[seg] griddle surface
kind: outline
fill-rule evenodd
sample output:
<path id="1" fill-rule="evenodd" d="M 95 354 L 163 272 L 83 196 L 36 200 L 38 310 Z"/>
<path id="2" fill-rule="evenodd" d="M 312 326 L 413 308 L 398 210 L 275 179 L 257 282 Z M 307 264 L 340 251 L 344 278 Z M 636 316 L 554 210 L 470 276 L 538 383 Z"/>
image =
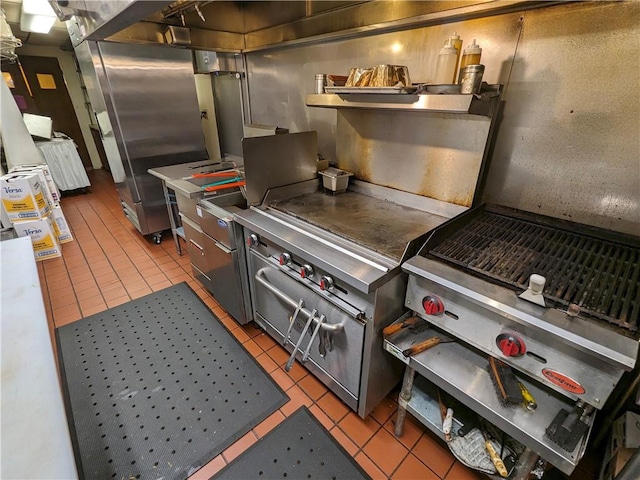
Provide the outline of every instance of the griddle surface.
<path id="1" fill-rule="evenodd" d="M 399 262 L 408 243 L 446 221 L 446 218 L 390 202 L 350 191 L 335 196 L 321 192 L 316 192 L 272 203 L 271 207 L 300 219 L 386 256 Z"/>

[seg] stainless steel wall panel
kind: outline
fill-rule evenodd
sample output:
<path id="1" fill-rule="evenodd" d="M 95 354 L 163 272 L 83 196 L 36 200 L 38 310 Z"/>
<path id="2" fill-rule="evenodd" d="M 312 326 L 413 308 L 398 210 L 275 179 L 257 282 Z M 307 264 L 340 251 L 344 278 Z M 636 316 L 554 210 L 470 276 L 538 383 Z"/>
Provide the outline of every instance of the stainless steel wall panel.
<path id="1" fill-rule="evenodd" d="M 232 73 L 230 74 L 217 74 L 212 76 L 212 83 L 215 107 L 215 114 L 217 121 L 220 145 L 220 150 L 222 155 L 229 154 L 241 157 L 242 153 L 243 126 L 245 122 L 243 116 L 242 89 L 242 81 L 240 73 Z"/>
<path id="2" fill-rule="evenodd" d="M 351 66 L 367 66 L 383 63 L 408 65 L 413 82 L 429 82 L 433 78 L 439 49 L 448 35 L 457 30 L 467 46 L 475 37 L 483 49 L 482 62 L 486 67 L 484 81 L 505 84 L 506 102 L 487 176 L 484 200 L 623 232 L 640 234 L 640 144 L 638 140 L 640 109 L 639 101 L 640 55 L 639 48 L 640 2 L 578 2 L 559 6 L 340 41 L 246 54 L 252 121 L 256 123 L 276 124 L 294 131 L 318 130 L 318 151 L 327 158 L 336 160 L 337 114 L 331 110 L 305 107 L 306 94 L 313 92 L 315 72 L 346 74 Z M 386 126 L 379 134 L 391 142 Z M 411 185 L 396 185 L 402 190 L 411 191 Z M 406 129 L 413 130 L 415 125 L 407 122 Z"/>
<path id="3" fill-rule="evenodd" d="M 263 200 L 266 193 L 270 189 L 315 179 L 317 175 L 317 132 L 302 132 L 294 134 L 285 134 L 246 138 L 242 140 L 242 145 L 247 186 L 247 205 L 259 205 Z"/>
<path id="4" fill-rule="evenodd" d="M 486 190 L 486 200 L 526 210 L 633 234 L 640 235 L 640 44 L 640 2 L 599 2 L 575 4 L 527 12 L 524 29 L 507 91 L 504 118 L 500 127 Z"/>
<path id="5" fill-rule="evenodd" d="M 408 192 L 467 207 L 472 206 L 490 126 L 490 118 L 467 115 L 417 114 L 412 112 L 367 111 L 345 109 L 338 112 L 336 141 L 337 145 L 336 159 L 339 167 L 351 172 L 360 180 Z"/>
<path id="6" fill-rule="evenodd" d="M 442 44 L 456 30 L 468 44 L 474 37 L 483 48 L 483 62 L 486 66 L 485 82 L 506 83 L 521 27 L 521 15 L 515 14 L 493 17 L 337 42 L 262 53 L 254 52 L 247 55 L 252 122 L 282 125 L 291 131 L 318 130 L 318 150 L 325 158 L 338 161 L 343 168 L 355 171 L 358 178 L 412 193 L 431 194 L 440 199 L 451 199 L 461 205 L 469 205 L 468 179 L 477 174 L 489 123 L 486 119 L 475 119 L 469 116 L 457 117 L 452 121 L 445 116 L 434 114 L 341 110 L 337 115 L 335 110 L 305 107 L 306 95 L 313 92 L 315 72 L 347 74 L 352 66 L 370 66 L 382 63 L 407 64 L 413 82 L 430 82 L 434 77 L 437 57 Z M 447 174 L 445 183 L 433 182 L 431 191 L 425 181 L 436 173 Z M 452 180 L 462 170 L 464 178 L 462 182 L 457 183 Z M 343 149 L 336 152 L 336 139 Z M 436 141 L 433 147 L 428 146 L 429 141 Z"/>

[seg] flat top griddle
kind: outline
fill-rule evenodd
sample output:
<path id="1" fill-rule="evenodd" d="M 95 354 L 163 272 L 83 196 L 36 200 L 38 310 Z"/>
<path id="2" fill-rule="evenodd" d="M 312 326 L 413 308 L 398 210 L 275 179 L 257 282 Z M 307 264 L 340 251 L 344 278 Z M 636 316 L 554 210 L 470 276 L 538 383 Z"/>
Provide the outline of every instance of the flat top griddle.
<path id="1" fill-rule="evenodd" d="M 547 278 L 543 296 L 553 304 L 565 307 L 572 303 L 580 306 L 583 313 L 593 318 L 610 323 L 632 332 L 634 337 L 638 337 L 640 324 L 640 239 L 605 230 L 495 206 L 485 206 L 457 217 L 439 232 L 434 232 L 421 253 L 446 262 L 484 279 L 518 290 L 526 289 L 530 274 L 537 273 Z"/>
<path id="2" fill-rule="evenodd" d="M 412 241 L 446 221 L 444 217 L 354 192 L 347 192 L 336 195 L 327 194 L 319 191 L 284 200 L 271 203 L 270 207 L 293 216 L 337 235 L 399 262 L 402 258 L 406 246 Z"/>

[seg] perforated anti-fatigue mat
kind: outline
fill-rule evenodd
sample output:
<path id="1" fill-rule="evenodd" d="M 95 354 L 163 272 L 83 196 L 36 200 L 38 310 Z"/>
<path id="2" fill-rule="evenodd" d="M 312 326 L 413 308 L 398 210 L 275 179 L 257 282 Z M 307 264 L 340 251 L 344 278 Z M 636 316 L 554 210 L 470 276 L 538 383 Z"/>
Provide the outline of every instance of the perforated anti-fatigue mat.
<path id="1" fill-rule="evenodd" d="M 214 457 L 281 406 L 288 398 L 186 284 L 182 283 L 57 329 L 58 348 L 67 396 L 67 406 L 78 466 L 86 479 L 182 479 Z"/>
<path id="2" fill-rule="evenodd" d="M 306 480 L 310 479 L 325 480 L 348 480 L 371 479 L 366 473 L 307 409 L 303 407 L 286 419 L 272 431 L 252 446 L 214 476 L 214 480 L 270 480 L 275 479 Z"/>

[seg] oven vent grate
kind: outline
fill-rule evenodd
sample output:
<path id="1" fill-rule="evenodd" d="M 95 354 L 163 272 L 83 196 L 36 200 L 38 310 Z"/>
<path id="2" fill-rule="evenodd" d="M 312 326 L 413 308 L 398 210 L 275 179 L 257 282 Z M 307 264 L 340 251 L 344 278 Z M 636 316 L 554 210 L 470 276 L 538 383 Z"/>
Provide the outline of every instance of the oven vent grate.
<path id="1" fill-rule="evenodd" d="M 525 289 L 530 275 L 536 273 L 546 277 L 544 295 L 546 299 L 557 306 L 565 307 L 572 303 L 579 305 L 583 314 L 612 323 L 632 332 L 638 333 L 640 306 L 640 249 L 580 234 L 490 212 L 485 211 L 430 251 L 431 255 L 471 272 L 481 277 L 515 289 Z"/>

